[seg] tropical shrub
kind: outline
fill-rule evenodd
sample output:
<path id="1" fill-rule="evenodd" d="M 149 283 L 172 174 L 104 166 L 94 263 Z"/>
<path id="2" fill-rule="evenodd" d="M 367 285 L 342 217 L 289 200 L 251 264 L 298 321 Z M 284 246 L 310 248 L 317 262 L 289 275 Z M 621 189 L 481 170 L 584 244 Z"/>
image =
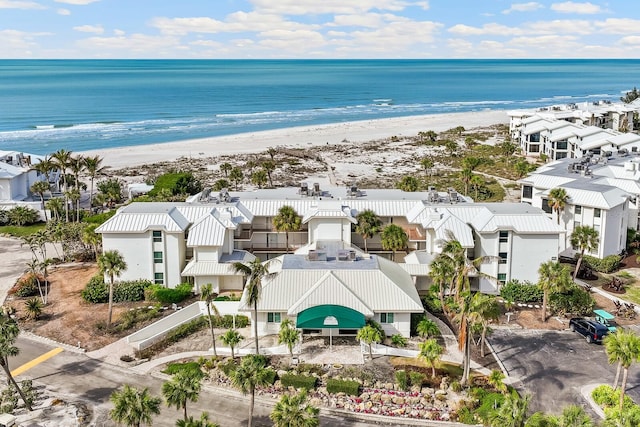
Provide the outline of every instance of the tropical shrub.
<path id="1" fill-rule="evenodd" d="M 543 292 L 539 286 L 528 281 L 522 282 L 515 280 L 511 280 L 501 287 L 500 296 L 504 299 L 508 301 L 526 303 L 538 303 L 542 302 Z"/>
<path id="2" fill-rule="evenodd" d="M 395 374 L 396 384 L 400 390 L 407 390 L 408 386 L 408 379 L 407 374 L 405 370 L 399 370 L 395 372 Z"/>
<path id="3" fill-rule="evenodd" d="M 183 363 L 172 363 L 168 364 L 166 368 L 162 372 L 169 375 L 173 375 L 179 372 L 187 373 L 196 378 L 203 378 L 204 374 L 201 369 L 199 362 L 185 362 Z"/>
<path id="4" fill-rule="evenodd" d="M 97 274 L 91 278 L 81 293 L 82 298 L 86 301 L 90 303 L 104 303 L 108 301 L 108 287 L 104 280 L 103 275 Z"/>
<path id="5" fill-rule="evenodd" d="M 88 215 L 82 218 L 83 222 L 86 222 L 92 224 L 101 225 L 113 216 L 114 216 L 117 211 L 118 210 L 111 210 L 109 211 L 92 215 Z"/>
<path id="6" fill-rule="evenodd" d="M 114 287 L 114 295 L 113 297 L 115 302 L 130 302 L 143 301 L 145 298 L 145 289 L 153 284 L 151 281 L 147 280 L 139 279 L 140 280 L 118 282 Z"/>
<path id="7" fill-rule="evenodd" d="M 123 313 L 118 320 L 118 323 L 116 329 L 119 331 L 124 331 L 132 328 L 139 323 L 147 321 L 155 318 L 160 316 L 159 305 L 154 307 L 143 307 L 128 311 Z"/>
<path id="8" fill-rule="evenodd" d="M 346 380 L 332 378 L 327 380 L 327 392 L 334 394 L 339 393 L 343 393 L 354 396 L 359 396 L 361 384 L 356 381 Z"/>
<path id="9" fill-rule="evenodd" d="M 145 292 L 145 296 L 147 300 L 157 301 L 166 304 L 179 303 L 190 297 L 192 294 L 192 284 L 184 283 L 177 286 L 173 289 L 154 284 L 148 287 L 148 291 Z"/>
<path id="10" fill-rule="evenodd" d="M 291 386 L 297 389 L 303 388 L 309 390 L 315 388 L 317 382 L 317 378 L 312 376 L 304 375 L 288 374 L 284 374 L 280 379 L 283 386 L 287 387 Z"/>
<path id="11" fill-rule="evenodd" d="M 409 373 L 409 377 L 411 386 L 423 387 L 422 386 L 425 380 L 426 376 L 424 373 L 415 371 L 410 371 Z"/>
<path id="12" fill-rule="evenodd" d="M 403 336 L 400 334 L 394 334 L 391 338 L 391 342 L 393 346 L 400 347 L 406 347 L 407 343 L 407 338 Z"/>
<path id="13" fill-rule="evenodd" d="M 30 297 L 35 296 L 39 294 L 38 283 L 36 276 L 32 273 L 28 273 L 20 279 L 12 289 L 10 293 L 11 293 L 19 297 Z"/>
<path id="14" fill-rule="evenodd" d="M 234 327 L 234 315 L 215 316 L 211 315 L 212 322 L 214 327 L 230 329 Z M 249 317 L 242 315 L 235 315 L 235 328 L 240 329 L 245 327 L 249 325 Z"/>
<path id="15" fill-rule="evenodd" d="M 202 191 L 202 184 L 196 179 L 192 173 L 188 172 L 180 172 L 176 173 L 167 173 L 160 176 L 155 180 L 154 187 L 148 194 L 149 196 L 154 197 L 164 192 L 168 192 L 173 195 L 186 194 L 192 195 Z"/>
<path id="16" fill-rule="evenodd" d="M 40 218 L 39 213 L 37 210 L 30 208 L 26 206 L 15 206 L 7 211 L 8 222 L 10 225 L 21 226 L 29 225 L 38 222 Z"/>
<path id="17" fill-rule="evenodd" d="M 595 301 L 589 292 L 577 285 L 573 285 L 568 291 L 552 293 L 549 298 L 549 307 L 552 312 L 562 315 L 568 314 L 583 315 L 587 315 L 591 314 L 595 306 Z"/>
<path id="18" fill-rule="evenodd" d="M 585 255 L 582 262 L 586 262 L 590 267 L 599 272 L 604 273 L 611 273 L 615 271 L 619 268 L 622 257 L 618 255 L 610 255 L 605 257 L 601 259 L 591 256 Z"/>

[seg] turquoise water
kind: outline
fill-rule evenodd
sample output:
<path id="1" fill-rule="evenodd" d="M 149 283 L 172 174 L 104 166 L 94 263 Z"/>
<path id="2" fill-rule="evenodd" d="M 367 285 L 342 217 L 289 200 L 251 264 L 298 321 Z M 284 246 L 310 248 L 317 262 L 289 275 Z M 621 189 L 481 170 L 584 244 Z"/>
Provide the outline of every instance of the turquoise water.
<path id="1" fill-rule="evenodd" d="M 391 117 L 491 109 L 508 109 L 604 99 L 616 100 L 640 81 L 640 60 L 256 60 L 1 60 L 0 65 L 0 150 L 16 150 L 44 154 L 63 148 L 74 151 L 153 143 L 295 126 Z"/>

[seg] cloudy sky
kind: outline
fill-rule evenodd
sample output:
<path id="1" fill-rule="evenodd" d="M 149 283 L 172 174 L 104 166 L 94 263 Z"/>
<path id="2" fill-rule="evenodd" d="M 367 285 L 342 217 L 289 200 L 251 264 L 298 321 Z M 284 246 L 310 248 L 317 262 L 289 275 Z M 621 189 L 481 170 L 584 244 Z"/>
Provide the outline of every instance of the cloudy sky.
<path id="1" fill-rule="evenodd" d="M 583 1 L 535 1 L 513 2 L 505 0 L 0 0 L 0 58 L 549 58 L 640 58 L 640 9 L 635 0 Z"/>

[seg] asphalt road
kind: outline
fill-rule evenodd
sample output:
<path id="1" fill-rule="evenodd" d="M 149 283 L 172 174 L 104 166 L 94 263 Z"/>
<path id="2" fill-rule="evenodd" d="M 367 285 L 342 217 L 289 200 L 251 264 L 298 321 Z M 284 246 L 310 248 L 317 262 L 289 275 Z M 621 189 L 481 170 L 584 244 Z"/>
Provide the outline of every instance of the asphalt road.
<path id="1" fill-rule="evenodd" d="M 534 411 L 543 411 L 559 414 L 566 405 L 573 404 L 587 407 L 580 391 L 582 386 L 590 384 L 612 384 L 615 377 L 616 365 L 609 365 L 603 345 L 588 344 L 582 336 L 570 331 L 535 331 L 504 329 L 497 329 L 492 334 L 490 340 L 497 355 L 502 361 L 510 377 L 517 381 L 513 384 L 519 391 L 532 395 L 530 408 Z M 640 369 L 636 365 L 629 370 L 627 392 L 636 402 L 640 401 Z"/>
<path id="2" fill-rule="evenodd" d="M 149 375 L 137 375 L 124 368 L 117 367 L 89 358 L 83 354 L 64 351 L 16 377 L 18 381 L 31 378 L 35 384 L 45 384 L 50 395 L 57 396 L 65 400 L 90 402 L 96 414 L 95 426 L 108 427 L 117 425 L 108 419 L 108 413 L 111 408 L 109 397 L 112 392 L 125 383 L 139 387 L 148 387 L 153 395 L 161 396 L 162 380 Z M 210 415 L 212 420 L 226 427 L 246 426 L 249 407 L 249 399 L 233 391 L 204 386 L 198 402 L 188 404 L 189 414 L 199 416 L 200 412 L 207 411 Z M 10 361 L 10 368 L 13 369 L 51 350 L 52 346 L 21 337 L 16 341 L 21 353 Z M 162 405 L 160 416 L 154 418 L 154 427 L 174 427 L 177 419 L 181 418 L 182 412 Z M 322 415 L 320 421 L 320 425 L 330 427 L 366 427 L 380 424 L 347 420 L 337 417 Z M 273 404 L 261 404 L 258 400 L 254 412 L 254 426 L 273 426 L 268 417 Z"/>

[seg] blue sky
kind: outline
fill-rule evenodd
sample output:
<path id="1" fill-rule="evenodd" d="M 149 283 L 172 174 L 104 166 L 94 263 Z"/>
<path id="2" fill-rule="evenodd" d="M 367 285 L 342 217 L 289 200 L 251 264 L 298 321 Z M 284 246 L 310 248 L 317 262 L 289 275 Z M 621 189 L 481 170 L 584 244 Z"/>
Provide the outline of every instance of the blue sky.
<path id="1" fill-rule="evenodd" d="M 582 1 L 423 0 L 34 0 L 0 0 L 0 58 L 353 58 L 640 58 L 640 9 L 634 0 Z"/>

